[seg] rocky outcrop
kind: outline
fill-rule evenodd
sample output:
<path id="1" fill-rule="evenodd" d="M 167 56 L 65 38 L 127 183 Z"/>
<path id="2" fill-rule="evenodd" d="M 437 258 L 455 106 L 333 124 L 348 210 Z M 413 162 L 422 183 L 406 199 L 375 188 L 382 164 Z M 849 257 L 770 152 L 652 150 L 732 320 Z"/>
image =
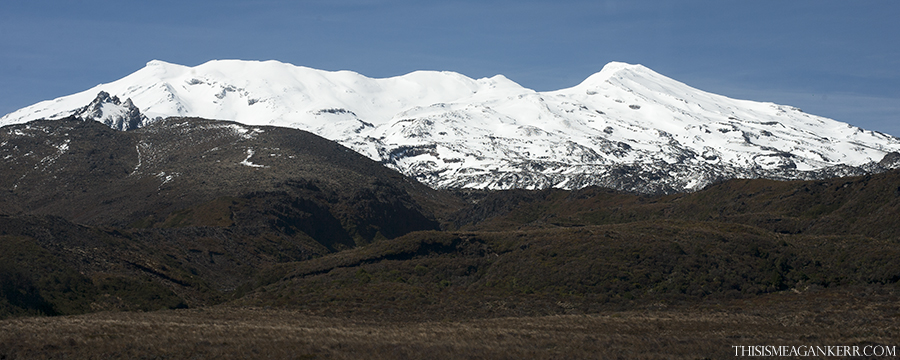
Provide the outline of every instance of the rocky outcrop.
<path id="1" fill-rule="evenodd" d="M 76 111 L 73 115 L 84 120 L 93 120 L 101 122 L 112 128 L 119 130 L 132 130 L 146 125 L 148 120 L 133 103 L 130 97 L 123 102 L 116 96 L 110 96 L 110 94 L 104 91 L 100 91 L 95 99 L 88 105 Z"/>

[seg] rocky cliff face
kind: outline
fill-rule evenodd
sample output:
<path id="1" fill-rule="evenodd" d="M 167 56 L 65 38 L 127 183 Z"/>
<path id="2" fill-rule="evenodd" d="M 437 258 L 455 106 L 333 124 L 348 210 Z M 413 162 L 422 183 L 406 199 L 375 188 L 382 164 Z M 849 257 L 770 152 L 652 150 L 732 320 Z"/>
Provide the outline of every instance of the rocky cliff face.
<path id="1" fill-rule="evenodd" d="M 104 91 L 100 91 L 97 96 L 89 105 L 74 111 L 73 116 L 85 120 L 93 120 L 98 121 L 114 129 L 121 130 L 133 130 L 145 125 L 148 121 L 147 117 L 142 114 L 137 106 L 135 106 L 130 98 L 126 99 L 123 103 L 117 96 L 110 96 L 110 94 Z"/>

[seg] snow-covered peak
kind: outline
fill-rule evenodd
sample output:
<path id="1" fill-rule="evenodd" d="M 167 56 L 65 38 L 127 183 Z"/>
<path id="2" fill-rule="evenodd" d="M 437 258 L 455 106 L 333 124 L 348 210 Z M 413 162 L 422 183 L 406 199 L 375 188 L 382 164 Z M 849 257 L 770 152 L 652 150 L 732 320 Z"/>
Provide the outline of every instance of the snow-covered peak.
<path id="1" fill-rule="evenodd" d="M 612 62 L 574 87 L 542 93 L 525 88 L 501 75 L 479 79 L 448 71 L 417 71 L 399 76 L 375 79 L 350 71 L 325 71 L 274 61 L 213 60 L 192 68 L 153 59 L 145 67 L 115 82 L 99 85 L 83 92 L 33 105 L 0 118 L 0 126 L 42 118 L 55 119 L 74 114 L 102 93 L 120 99 L 130 99 L 148 119 L 187 116 L 237 121 L 249 125 L 271 125 L 303 129 L 331 139 L 435 187 L 530 188 L 600 185 L 645 192 L 697 189 L 713 181 L 734 177 L 805 178 L 836 167 L 858 167 L 877 163 L 887 154 L 900 151 L 900 139 L 806 113 L 789 106 L 733 99 L 702 91 L 664 76 L 644 66 Z M 102 107 L 102 115 L 116 112 Z M 622 176 L 631 176 L 633 181 L 622 182 Z"/>
<path id="2" fill-rule="evenodd" d="M 185 70 L 190 69 L 190 67 L 178 64 L 171 63 L 161 60 L 156 59 L 146 62 L 145 69 L 170 70 L 178 69 L 181 70 Z"/>
<path id="3" fill-rule="evenodd" d="M 620 76 L 625 73 L 639 73 L 646 72 L 655 73 L 650 69 L 638 64 L 631 64 L 620 62 L 610 62 L 603 67 L 599 72 L 591 75 L 582 82 L 574 87 L 572 88 L 585 89 L 589 89 L 593 87 L 602 86 L 603 83 L 615 76 Z"/>

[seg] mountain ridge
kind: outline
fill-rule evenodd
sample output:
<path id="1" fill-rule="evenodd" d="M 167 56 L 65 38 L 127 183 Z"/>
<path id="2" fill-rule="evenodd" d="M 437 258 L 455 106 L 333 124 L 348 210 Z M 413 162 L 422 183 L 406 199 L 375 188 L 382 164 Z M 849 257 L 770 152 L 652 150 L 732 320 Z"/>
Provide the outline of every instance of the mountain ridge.
<path id="1" fill-rule="evenodd" d="M 139 127 L 172 115 L 230 120 L 249 125 L 269 125 L 306 130 L 337 142 L 435 188 L 536 189 L 553 187 L 575 189 L 587 186 L 604 186 L 632 192 L 665 193 L 697 190 L 727 178 L 812 179 L 873 173 L 893 167 L 880 162 L 886 155 L 900 151 L 900 139 L 807 113 L 789 106 L 732 99 L 698 90 L 640 65 L 612 62 L 574 87 L 544 93 L 527 89 L 501 75 L 476 80 L 454 72 L 420 71 L 385 79 L 372 79 L 351 71 L 324 71 L 272 61 L 215 60 L 191 68 L 155 60 L 142 69 L 115 82 L 100 85 L 80 93 L 27 107 L 0 118 L 0 125 L 68 116 L 102 92 L 133 101 L 147 119 Z"/>

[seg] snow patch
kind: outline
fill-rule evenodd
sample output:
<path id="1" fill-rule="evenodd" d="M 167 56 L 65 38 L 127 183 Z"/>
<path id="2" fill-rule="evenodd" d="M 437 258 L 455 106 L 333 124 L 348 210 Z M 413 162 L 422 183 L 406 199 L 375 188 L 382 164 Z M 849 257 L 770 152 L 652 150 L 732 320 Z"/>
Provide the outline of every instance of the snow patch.
<path id="1" fill-rule="evenodd" d="M 242 165 L 257 168 L 265 168 L 268 166 L 263 165 L 255 164 L 249 161 L 252 156 L 254 155 L 254 151 L 251 149 L 247 149 L 246 154 L 247 152 L 247 157 L 242 161 L 239 163 Z"/>

